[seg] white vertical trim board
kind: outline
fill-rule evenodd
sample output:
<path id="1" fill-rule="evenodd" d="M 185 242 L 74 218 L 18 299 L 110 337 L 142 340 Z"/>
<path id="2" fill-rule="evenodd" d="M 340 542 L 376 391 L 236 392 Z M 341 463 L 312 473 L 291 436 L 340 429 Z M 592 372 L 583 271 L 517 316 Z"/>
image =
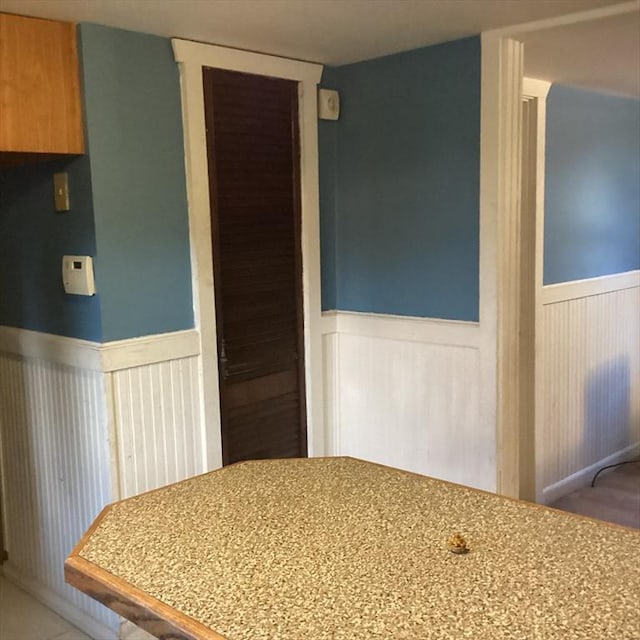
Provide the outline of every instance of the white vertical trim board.
<path id="1" fill-rule="evenodd" d="M 521 368 L 520 391 L 520 414 L 518 422 L 520 432 L 519 481 L 519 498 L 534 501 L 536 495 L 535 478 L 535 437 L 535 331 L 536 283 L 535 279 L 536 253 L 536 143 L 537 99 L 523 97 L 522 104 L 523 108 L 522 121 L 523 130 L 522 141 L 522 184 L 520 246 L 521 273 L 521 307 L 520 346 Z"/>
<path id="2" fill-rule="evenodd" d="M 209 190 L 202 71 L 203 66 L 296 80 L 299 84 L 299 112 L 301 155 L 300 162 L 301 189 L 304 332 L 307 426 L 309 456 L 325 455 L 326 437 L 324 426 L 323 367 L 320 296 L 319 209 L 317 120 L 317 84 L 321 78 L 322 66 L 293 60 L 177 39 L 172 39 L 174 56 L 180 68 L 191 245 L 196 324 L 201 334 L 200 380 L 201 418 L 207 434 L 206 463 L 209 469 L 221 466 L 222 460 L 213 273 L 212 261 Z"/>
<path id="3" fill-rule="evenodd" d="M 482 333 L 482 390 L 483 414 L 492 418 L 495 426 L 494 449 L 496 475 L 495 488 L 498 492 L 517 497 L 519 493 L 519 431 L 512 426 L 518 424 L 520 372 L 519 343 L 520 278 L 519 243 L 521 140 L 522 44 L 493 32 L 482 33 L 481 140 L 480 197 L 480 325 Z"/>
<path id="4" fill-rule="evenodd" d="M 533 139 L 528 140 L 530 154 L 529 159 L 529 174 L 526 178 L 535 181 L 535 198 L 534 211 L 522 213 L 535 216 L 535 263 L 533 273 L 528 277 L 533 277 L 534 303 L 534 353 L 529 355 L 534 359 L 524 364 L 529 372 L 533 371 L 533 414 L 534 432 L 533 437 L 526 438 L 529 445 L 533 441 L 533 461 L 529 461 L 529 465 L 533 464 L 533 486 L 529 489 L 535 494 L 526 496 L 540 502 L 542 495 L 542 473 L 537 459 L 542 445 L 543 386 L 541 373 L 543 369 L 544 355 L 542 343 L 543 324 L 542 294 L 543 290 L 544 244 L 545 157 L 546 151 L 546 101 L 551 84 L 545 81 L 529 78 L 523 78 L 523 100 L 528 102 L 532 115 L 530 135 Z"/>

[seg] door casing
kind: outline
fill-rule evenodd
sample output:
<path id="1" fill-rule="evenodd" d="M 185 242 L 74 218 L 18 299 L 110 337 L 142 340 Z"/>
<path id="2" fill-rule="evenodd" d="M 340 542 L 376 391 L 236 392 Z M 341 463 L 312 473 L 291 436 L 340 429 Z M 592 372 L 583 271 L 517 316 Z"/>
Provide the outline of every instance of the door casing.
<path id="1" fill-rule="evenodd" d="M 520 426 L 521 453 L 520 458 L 520 497 L 532 501 L 540 502 L 542 498 L 540 464 L 537 453 L 542 450 L 540 440 L 542 411 L 541 360 L 543 261 L 544 225 L 544 199 L 546 116 L 546 100 L 551 84 L 545 81 L 524 77 L 523 82 L 523 102 L 528 112 L 528 125 L 523 132 L 523 152 L 527 157 L 524 164 L 523 181 L 527 181 L 529 190 L 529 208 L 523 206 L 522 217 L 531 220 L 527 227 L 528 243 L 533 244 L 534 268 L 529 264 L 523 273 L 523 283 L 528 295 L 527 313 L 533 316 L 524 319 L 533 334 L 533 343 L 525 346 L 527 356 L 523 361 L 522 389 L 527 396 L 527 405 L 532 414 L 524 416 Z"/>
<path id="2" fill-rule="evenodd" d="M 317 87 L 322 71 L 321 65 L 172 38 L 175 61 L 179 63 L 184 134 L 195 323 L 200 335 L 201 349 L 199 361 L 199 388 L 201 403 L 201 423 L 205 431 L 206 449 L 203 453 L 203 466 L 207 469 L 219 468 L 222 463 L 218 365 L 211 237 L 210 208 L 202 68 L 209 67 L 298 81 L 300 146 L 301 236 L 303 277 L 304 346 L 306 389 L 308 456 L 326 456 L 326 436 L 324 424 L 320 278 L 319 207 L 317 118 Z"/>

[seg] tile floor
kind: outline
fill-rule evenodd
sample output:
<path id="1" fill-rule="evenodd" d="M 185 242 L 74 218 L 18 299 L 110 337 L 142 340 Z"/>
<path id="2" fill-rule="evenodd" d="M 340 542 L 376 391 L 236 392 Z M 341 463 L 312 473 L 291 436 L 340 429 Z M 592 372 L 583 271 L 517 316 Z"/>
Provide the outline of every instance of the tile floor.
<path id="1" fill-rule="evenodd" d="M 89 637 L 0 575 L 0 640 L 91 640 Z"/>

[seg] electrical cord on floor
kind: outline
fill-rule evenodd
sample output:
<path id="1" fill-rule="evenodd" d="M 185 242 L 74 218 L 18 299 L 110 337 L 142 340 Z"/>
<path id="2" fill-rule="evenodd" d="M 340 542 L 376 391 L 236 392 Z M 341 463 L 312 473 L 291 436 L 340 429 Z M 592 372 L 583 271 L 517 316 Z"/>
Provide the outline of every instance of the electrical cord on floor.
<path id="1" fill-rule="evenodd" d="M 591 487 L 594 487 L 596 480 L 600 473 L 608 469 L 620 466 L 627 464 L 640 463 L 640 457 L 639 459 L 620 462 L 615 464 L 605 466 L 598 470 L 594 476 L 591 483 Z"/>

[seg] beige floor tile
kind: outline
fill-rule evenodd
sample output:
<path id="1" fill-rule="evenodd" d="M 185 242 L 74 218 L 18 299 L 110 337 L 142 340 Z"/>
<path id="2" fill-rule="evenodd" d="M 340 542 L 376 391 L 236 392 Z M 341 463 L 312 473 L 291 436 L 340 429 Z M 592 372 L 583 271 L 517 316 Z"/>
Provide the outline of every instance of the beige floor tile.
<path id="1" fill-rule="evenodd" d="M 0 575 L 0 640 L 50 640 L 54 638 L 58 640 L 86 640 L 87 636 L 82 635 L 65 637 L 61 635 L 77 631 L 74 627 L 42 604 L 4 578 Z"/>

